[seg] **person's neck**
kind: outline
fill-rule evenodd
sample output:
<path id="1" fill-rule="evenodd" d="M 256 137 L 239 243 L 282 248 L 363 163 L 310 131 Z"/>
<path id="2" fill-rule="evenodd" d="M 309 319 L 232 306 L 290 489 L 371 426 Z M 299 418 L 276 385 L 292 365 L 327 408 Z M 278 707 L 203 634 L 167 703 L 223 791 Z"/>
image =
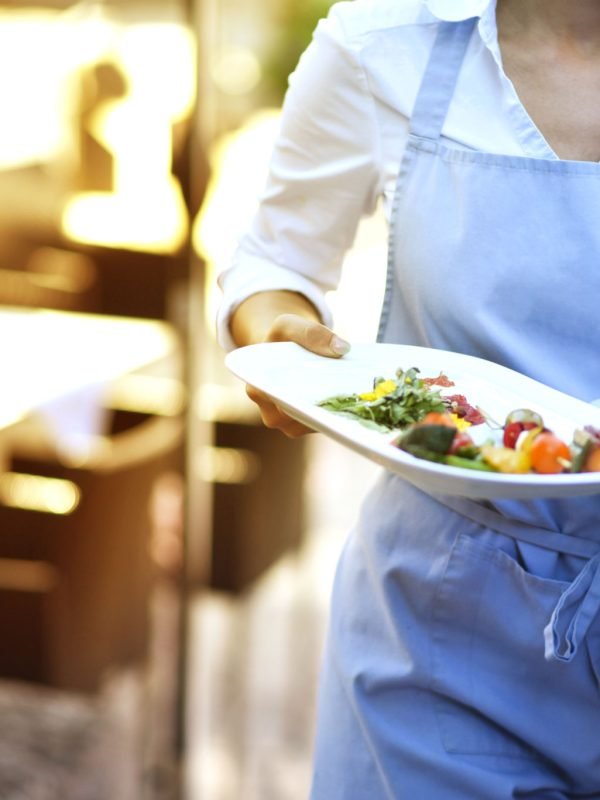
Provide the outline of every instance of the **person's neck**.
<path id="1" fill-rule="evenodd" d="M 516 34 L 520 34 L 519 38 L 525 37 L 543 37 L 547 42 L 550 37 L 558 47 L 575 51 L 582 57 L 600 54 L 600 0 L 523 0 L 497 0 L 497 10 L 498 26 L 505 38 L 511 38 Z"/>

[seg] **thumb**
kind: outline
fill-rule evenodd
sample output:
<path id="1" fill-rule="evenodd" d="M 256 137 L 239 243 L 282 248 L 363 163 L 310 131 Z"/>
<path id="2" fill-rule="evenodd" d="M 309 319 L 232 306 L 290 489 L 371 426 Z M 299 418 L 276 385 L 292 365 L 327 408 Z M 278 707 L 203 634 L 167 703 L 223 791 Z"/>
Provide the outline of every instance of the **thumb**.
<path id="1" fill-rule="evenodd" d="M 345 355 L 350 349 L 350 344 L 345 340 L 341 338 L 323 324 L 315 322 L 294 314 L 283 314 L 276 319 L 267 337 L 267 341 L 293 341 L 310 351 L 328 357 L 339 357 Z"/>

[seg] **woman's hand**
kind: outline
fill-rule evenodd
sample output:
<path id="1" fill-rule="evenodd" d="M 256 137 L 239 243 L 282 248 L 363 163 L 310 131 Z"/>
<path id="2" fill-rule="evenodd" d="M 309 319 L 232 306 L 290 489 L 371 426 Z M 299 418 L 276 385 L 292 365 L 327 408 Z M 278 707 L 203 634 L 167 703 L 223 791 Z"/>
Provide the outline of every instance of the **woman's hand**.
<path id="1" fill-rule="evenodd" d="M 282 314 L 276 318 L 273 324 L 267 333 L 264 341 L 273 342 L 289 341 L 295 342 L 310 351 L 326 357 L 338 358 L 348 352 L 350 346 L 324 325 L 295 314 Z M 285 414 L 270 398 L 255 387 L 247 386 L 246 390 L 249 397 L 258 405 L 265 427 L 278 429 L 291 438 L 296 438 L 311 432 L 313 430 Z"/>
<path id="2" fill-rule="evenodd" d="M 326 357 L 338 358 L 348 352 L 350 348 L 349 344 L 320 322 L 317 312 L 307 299 L 300 295 L 289 292 L 267 292 L 252 296 L 238 307 L 232 320 L 231 328 L 234 339 L 240 345 L 261 342 L 275 342 L 290 341 L 295 342 L 310 351 Z M 313 432 L 311 429 L 291 418 L 277 407 L 269 397 L 255 387 L 247 386 L 247 394 L 258 406 L 265 427 L 279 430 L 292 439 Z"/>

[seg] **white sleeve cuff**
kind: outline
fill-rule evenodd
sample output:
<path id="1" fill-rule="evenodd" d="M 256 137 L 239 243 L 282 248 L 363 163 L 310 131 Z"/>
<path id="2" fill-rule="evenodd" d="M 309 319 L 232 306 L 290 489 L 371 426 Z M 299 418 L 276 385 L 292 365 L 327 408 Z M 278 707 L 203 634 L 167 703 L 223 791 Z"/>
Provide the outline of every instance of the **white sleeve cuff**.
<path id="1" fill-rule="evenodd" d="M 324 291 L 314 282 L 295 271 L 284 268 L 262 258 L 245 253 L 242 264 L 235 265 L 222 273 L 218 279 L 218 283 L 223 292 L 223 298 L 218 310 L 216 322 L 217 328 L 217 338 L 221 347 L 228 351 L 234 350 L 237 346 L 232 338 L 229 325 L 232 314 L 243 301 L 254 294 L 266 291 L 290 291 L 302 294 L 313 304 L 321 316 L 324 324 L 330 327 L 333 321 L 331 311 L 326 301 Z"/>

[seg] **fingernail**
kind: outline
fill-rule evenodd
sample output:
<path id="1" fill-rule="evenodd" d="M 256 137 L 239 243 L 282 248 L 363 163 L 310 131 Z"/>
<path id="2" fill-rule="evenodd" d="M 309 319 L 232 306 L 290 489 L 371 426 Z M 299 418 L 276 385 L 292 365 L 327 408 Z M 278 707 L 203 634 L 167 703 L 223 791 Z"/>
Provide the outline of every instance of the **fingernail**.
<path id="1" fill-rule="evenodd" d="M 350 351 L 351 347 L 349 343 L 337 336 L 333 336 L 330 343 L 330 347 L 333 352 L 339 355 L 345 355 Z"/>

